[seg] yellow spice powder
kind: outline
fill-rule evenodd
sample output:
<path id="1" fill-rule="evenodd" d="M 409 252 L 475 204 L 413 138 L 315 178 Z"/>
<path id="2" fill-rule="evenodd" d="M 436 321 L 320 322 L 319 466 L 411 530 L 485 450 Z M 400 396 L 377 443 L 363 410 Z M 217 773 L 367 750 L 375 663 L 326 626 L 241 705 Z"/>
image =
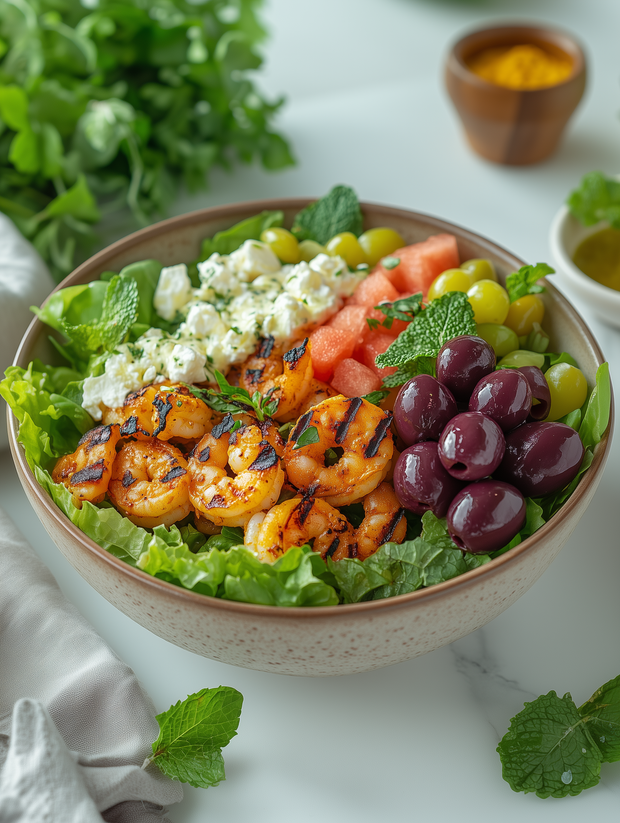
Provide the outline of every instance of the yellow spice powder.
<path id="1" fill-rule="evenodd" d="M 518 45 L 511 47 L 500 47 L 486 49 L 473 56 L 468 62 L 469 69 L 482 78 L 497 85 L 519 90 L 537 89 L 558 84 L 566 80 L 572 71 L 572 62 L 568 56 L 555 56 L 534 45 Z"/>

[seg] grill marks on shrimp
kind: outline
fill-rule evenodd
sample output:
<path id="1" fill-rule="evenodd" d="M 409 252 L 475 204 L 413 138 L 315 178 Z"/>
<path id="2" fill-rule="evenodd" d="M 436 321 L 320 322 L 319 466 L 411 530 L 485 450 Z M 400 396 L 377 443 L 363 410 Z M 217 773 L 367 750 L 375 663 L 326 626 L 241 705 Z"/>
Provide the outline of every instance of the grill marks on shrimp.
<path id="1" fill-rule="evenodd" d="M 259 444 L 260 448 L 260 452 L 257 458 L 252 462 L 248 468 L 251 471 L 264 471 L 270 469 L 278 463 L 279 459 L 274 447 L 266 441 L 263 441 Z"/>
<path id="2" fill-rule="evenodd" d="M 186 469 L 179 465 L 172 467 L 169 472 L 167 472 L 165 476 L 161 478 L 160 483 L 167 483 L 187 473 Z"/>
<path id="3" fill-rule="evenodd" d="M 98 481 L 102 479 L 105 469 L 104 459 L 100 459 L 90 465 L 89 465 L 70 476 L 70 483 L 74 485 L 82 483 Z"/>
<path id="4" fill-rule="evenodd" d="M 275 338 L 270 335 L 265 338 L 262 338 L 260 342 L 256 352 L 256 356 L 262 358 L 266 359 L 270 357 L 275 343 Z"/>
<path id="5" fill-rule="evenodd" d="M 289 365 L 292 370 L 296 367 L 306 351 L 309 338 L 305 338 L 301 345 L 290 349 L 290 350 L 283 354 L 283 358 Z"/>
<path id="6" fill-rule="evenodd" d="M 368 458 L 372 458 L 376 456 L 381 442 L 386 437 L 390 427 L 392 418 L 390 414 L 382 420 L 379 423 L 376 427 L 373 435 L 364 449 L 364 456 Z"/>
<path id="7" fill-rule="evenodd" d="M 156 409 L 158 414 L 158 425 L 153 433 L 154 438 L 155 437 L 165 430 L 167 416 L 173 407 L 169 400 L 170 394 L 164 401 L 158 394 L 153 401 L 153 405 Z"/>
<path id="8" fill-rule="evenodd" d="M 102 426 L 98 426 L 90 430 L 83 435 L 78 442 L 78 447 L 84 445 L 88 451 L 96 446 L 105 444 L 109 441 L 111 434 L 111 425 L 104 425 Z"/>
<path id="9" fill-rule="evenodd" d="M 362 405 L 362 398 L 357 397 L 349 399 L 349 406 L 342 419 L 338 424 L 335 431 L 335 442 L 339 445 L 345 441 L 351 425 L 355 419 L 357 413 Z"/>
<path id="10" fill-rule="evenodd" d="M 296 442 L 309 426 L 313 414 L 313 410 L 310 410 L 300 417 L 289 436 L 289 440 Z"/>
<path id="11" fill-rule="evenodd" d="M 212 436 L 217 440 L 221 438 L 225 434 L 230 432 L 233 427 L 235 422 L 231 413 L 227 413 L 224 417 L 222 421 L 218 424 L 214 426 L 211 432 Z"/>

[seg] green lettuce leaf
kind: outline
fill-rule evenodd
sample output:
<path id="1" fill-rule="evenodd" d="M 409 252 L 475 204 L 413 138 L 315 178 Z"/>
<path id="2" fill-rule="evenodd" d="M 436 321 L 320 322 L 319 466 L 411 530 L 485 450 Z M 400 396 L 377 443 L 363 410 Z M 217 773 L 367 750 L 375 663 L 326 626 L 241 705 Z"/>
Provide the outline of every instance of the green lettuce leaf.
<path id="1" fill-rule="evenodd" d="M 587 402 L 578 431 L 585 448 L 590 448 L 596 445 L 602 438 L 608 426 L 611 412 L 611 384 L 609 374 L 609 365 L 606 361 L 598 367 L 596 375 L 596 384 Z"/>
<path id="2" fill-rule="evenodd" d="M 259 214 L 241 221 L 227 230 L 216 233 L 213 238 L 207 238 L 202 241 L 200 259 L 205 260 L 214 253 L 223 254 L 229 254 L 236 250 L 247 240 L 259 239 L 262 232 L 269 228 L 282 226 L 284 217 L 283 212 L 279 211 L 264 211 Z"/>

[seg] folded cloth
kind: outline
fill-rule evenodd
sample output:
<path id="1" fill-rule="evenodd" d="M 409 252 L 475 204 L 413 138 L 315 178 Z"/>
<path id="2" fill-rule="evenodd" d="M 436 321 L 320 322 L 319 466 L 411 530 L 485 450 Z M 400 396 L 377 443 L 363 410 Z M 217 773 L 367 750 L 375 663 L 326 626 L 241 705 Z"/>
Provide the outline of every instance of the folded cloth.
<path id="1" fill-rule="evenodd" d="M 0 823 L 89 823 L 103 819 L 109 823 L 163 823 L 165 807 L 182 799 L 182 785 L 162 775 L 155 765 L 141 769 L 159 732 L 154 709 L 132 670 L 117 657 L 62 594 L 53 576 L 15 527 L 4 511 L 0 510 Z"/>
<path id="2" fill-rule="evenodd" d="M 0 379 L 4 374 L 5 369 L 12 364 L 16 352 L 23 335 L 34 316 L 29 310 L 30 305 L 40 306 L 44 300 L 54 287 L 54 282 L 44 262 L 32 245 L 27 241 L 8 217 L 0 212 Z M 4 400 L 0 398 L 0 450 L 8 445 L 6 430 L 6 405 Z"/>

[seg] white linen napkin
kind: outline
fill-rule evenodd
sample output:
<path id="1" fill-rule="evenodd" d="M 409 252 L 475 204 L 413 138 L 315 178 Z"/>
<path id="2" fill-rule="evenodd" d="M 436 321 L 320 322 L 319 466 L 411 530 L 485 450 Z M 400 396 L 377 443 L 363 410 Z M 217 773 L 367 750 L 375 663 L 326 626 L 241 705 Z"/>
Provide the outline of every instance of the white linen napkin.
<path id="1" fill-rule="evenodd" d="M 8 217 L 0 212 L 0 380 L 4 375 L 5 369 L 12 364 L 17 349 L 23 335 L 34 316 L 29 310 L 30 305 L 40 306 L 54 287 L 54 283 L 46 265 L 31 243 L 27 241 Z M 4 400 L 0 397 L 0 450 L 8 445 L 6 426 L 6 405 Z"/>
<path id="2" fill-rule="evenodd" d="M 117 657 L 71 604 L 67 602 L 50 572 L 21 535 L 4 511 L 0 510 L 0 823 L 94 823 L 103 819 L 109 823 L 163 823 L 166 806 L 182 800 L 182 785 L 163 776 L 155 766 L 141 768 L 159 731 L 153 707 L 130 668 Z"/>

